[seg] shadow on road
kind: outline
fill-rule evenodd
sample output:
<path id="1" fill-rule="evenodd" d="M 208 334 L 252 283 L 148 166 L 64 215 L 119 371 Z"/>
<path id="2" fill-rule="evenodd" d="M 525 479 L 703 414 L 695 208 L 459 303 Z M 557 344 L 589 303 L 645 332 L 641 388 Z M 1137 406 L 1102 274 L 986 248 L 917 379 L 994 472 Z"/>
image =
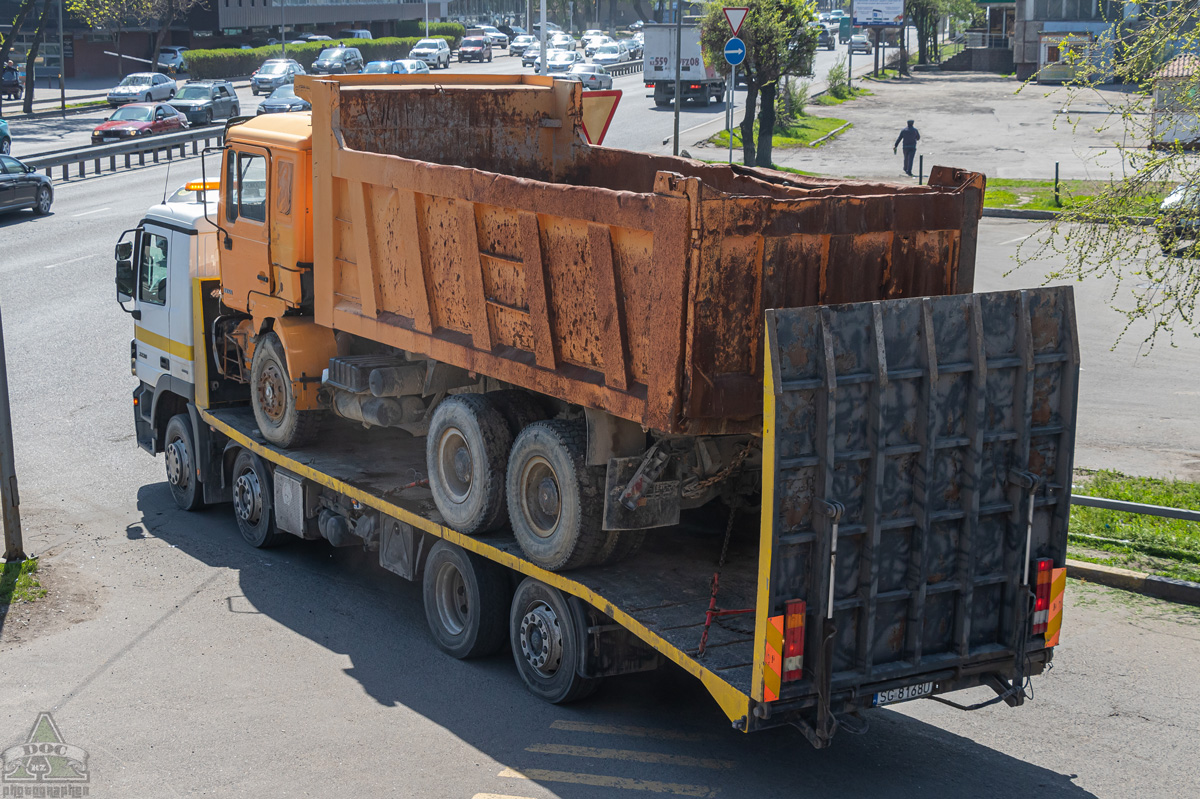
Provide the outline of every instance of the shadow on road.
<path id="1" fill-rule="evenodd" d="M 874 711 L 866 735 L 840 734 L 830 749 L 817 752 L 795 729 L 783 728 L 747 735 L 736 732 L 698 682 L 673 665 L 652 673 L 609 679 L 595 696 L 572 706 L 551 707 L 525 692 L 507 648 L 498 655 L 469 662 L 453 660 L 436 648 L 426 629 L 420 587 L 379 568 L 376 553 L 298 540 L 273 551 L 253 550 L 241 539 L 228 504 L 194 514 L 175 511 L 168 488 L 162 483 L 141 487 L 137 498 L 144 529 L 214 569 L 237 570 L 242 595 L 225 598 L 229 612 L 259 612 L 311 641 L 350 659 L 346 671 L 379 705 L 414 710 L 495 761 L 511 766 L 497 777 L 513 777 L 517 771 L 563 799 L 586 799 L 614 795 L 612 779 L 652 781 L 658 788 L 641 788 L 669 794 L 773 797 L 818 796 L 824 798 L 964 796 L 1046 796 L 1080 798 L 1094 796 L 1073 784 L 1074 775 L 1057 774 L 891 710 Z M 719 764 L 686 772 L 683 780 L 674 762 L 622 762 L 602 753 L 570 758 L 573 772 L 540 769 L 544 765 L 561 766 L 561 749 L 601 752 L 669 750 L 668 758 Z M 520 781 L 500 779 L 479 790 L 524 796 Z M 661 740 L 650 740 L 636 730 L 667 730 Z M 131 540 L 144 535 L 135 525 L 125 532 Z M 613 731 L 633 731 L 634 738 L 614 737 Z M 707 784 L 692 785 L 699 771 Z M 625 775 L 597 777 L 589 772 Z"/>

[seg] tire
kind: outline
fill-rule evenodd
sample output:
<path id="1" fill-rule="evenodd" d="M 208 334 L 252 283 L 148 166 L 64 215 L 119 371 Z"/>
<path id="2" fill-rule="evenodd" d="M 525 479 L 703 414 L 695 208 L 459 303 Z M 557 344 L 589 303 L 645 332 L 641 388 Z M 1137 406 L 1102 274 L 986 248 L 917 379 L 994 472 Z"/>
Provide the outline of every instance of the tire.
<path id="1" fill-rule="evenodd" d="M 711 102 L 711 96 L 706 90 L 701 101 L 701 105 L 706 108 L 710 106 Z"/>
<path id="2" fill-rule="evenodd" d="M 672 104 L 670 100 L 660 100 L 656 99 L 654 104 L 658 107 L 664 107 Z"/>
<path id="3" fill-rule="evenodd" d="M 423 596 L 426 619 L 436 644 L 446 653 L 459 660 L 495 654 L 506 643 L 511 592 L 506 570 L 501 566 L 441 539 L 432 547 L 425 566 L 423 581 Z"/>
<path id="4" fill-rule="evenodd" d="M 204 123 L 206 126 L 213 124 L 213 113 L 211 109 L 206 109 Z"/>
<path id="5" fill-rule="evenodd" d="M 5 138 L 2 140 L 0 140 L 0 154 L 4 154 L 7 155 L 11 154 L 11 141 L 9 138 Z"/>
<path id="6" fill-rule="evenodd" d="M 152 95 L 148 93 L 143 97 L 143 102 L 152 102 Z"/>
<path id="7" fill-rule="evenodd" d="M 634 555 L 640 551 L 645 541 L 646 531 L 642 530 L 626 530 L 622 531 L 609 531 L 605 542 L 596 560 L 596 566 L 608 566 L 622 561 Z"/>
<path id="8" fill-rule="evenodd" d="M 426 440 L 426 466 L 434 501 L 446 524 L 461 533 L 471 535 L 492 530 L 502 525 L 505 517 L 505 468 L 513 438 L 504 415 L 482 394 L 461 394 L 448 397 L 434 410 Z"/>
<path id="9" fill-rule="evenodd" d="M 518 587 L 513 598 L 509 620 L 509 636 L 517 669 L 527 688 L 538 697 L 553 704 L 562 704 L 580 700 L 594 692 L 600 683 L 599 679 L 579 677 L 578 672 L 580 652 L 577 629 L 571 607 L 561 591 L 527 577 Z"/>
<path id="10" fill-rule="evenodd" d="M 169 100 L 174 98 L 176 94 L 176 90 L 172 89 L 169 94 L 168 99 Z"/>
<path id="11" fill-rule="evenodd" d="M 581 420 L 539 421 L 526 427 L 514 442 L 508 464 L 506 483 L 510 522 L 516 539 L 527 557 L 536 564 L 551 571 L 569 570 L 593 563 L 607 541 L 607 534 L 602 530 L 604 467 L 586 466 L 586 427 Z"/>
<path id="12" fill-rule="evenodd" d="M 268 548 L 280 545 L 287 540 L 287 534 L 276 531 L 273 513 L 273 484 L 269 473 L 261 459 L 249 449 L 242 449 L 235 458 L 232 476 L 234 516 L 240 532 L 247 543 L 256 548 Z"/>
<path id="13" fill-rule="evenodd" d="M 535 422 L 544 420 L 548 418 L 548 414 L 538 398 L 529 392 L 517 389 L 490 392 L 485 395 L 500 412 L 504 416 L 514 440 L 524 429 Z"/>
<path id="14" fill-rule="evenodd" d="M 492 62 L 493 58 L 492 54 L 490 53 L 489 53 L 487 58 L 487 62 L 490 63 Z"/>
<path id="15" fill-rule="evenodd" d="M 253 97 L 254 96 L 258 96 L 259 92 L 257 88 L 252 86 L 251 89 Z"/>
<path id="16" fill-rule="evenodd" d="M 235 117 L 240 116 L 241 112 L 240 105 L 233 105 L 230 116 Z"/>
<path id="17" fill-rule="evenodd" d="M 261 336 L 253 355 L 251 373 L 251 403 L 259 429 L 266 440 L 285 449 L 299 447 L 312 440 L 318 433 L 324 415 L 322 411 L 297 411 L 282 345 L 277 335 L 272 332 Z"/>
<path id="18" fill-rule="evenodd" d="M 167 481 L 178 508 L 187 511 L 194 511 L 203 507 L 203 492 L 198 481 L 196 454 L 190 419 L 187 414 L 180 414 L 171 418 L 166 426 L 164 452 L 166 464 Z"/>
<path id="19" fill-rule="evenodd" d="M 44 216 L 50 213 L 53 200 L 53 191 L 47 186 L 42 186 L 38 189 L 36 202 L 33 209 L 36 214 Z"/>

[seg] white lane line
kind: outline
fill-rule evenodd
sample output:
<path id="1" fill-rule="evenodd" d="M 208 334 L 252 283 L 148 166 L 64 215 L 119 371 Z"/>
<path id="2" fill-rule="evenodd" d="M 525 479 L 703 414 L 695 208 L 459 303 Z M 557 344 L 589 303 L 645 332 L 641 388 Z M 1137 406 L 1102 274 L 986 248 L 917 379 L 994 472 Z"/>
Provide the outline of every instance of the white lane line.
<path id="1" fill-rule="evenodd" d="M 997 246 L 1002 246 L 1015 243 L 1022 242 L 1036 234 L 1030 234 L 1002 242 Z"/>
<path id="2" fill-rule="evenodd" d="M 92 258 L 95 254 L 91 254 L 82 256 L 59 263 L 47 265 L 42 268 L 51 269 L 67 265 Z"/>
<path id="3" fill-rule="evenodd" d="M 74 219 L 75 218 L 86 216 L 92 214 L 101 212 L 111 210 L 110 207 L 105 207 L 97 209 L 72 215 Z"/>

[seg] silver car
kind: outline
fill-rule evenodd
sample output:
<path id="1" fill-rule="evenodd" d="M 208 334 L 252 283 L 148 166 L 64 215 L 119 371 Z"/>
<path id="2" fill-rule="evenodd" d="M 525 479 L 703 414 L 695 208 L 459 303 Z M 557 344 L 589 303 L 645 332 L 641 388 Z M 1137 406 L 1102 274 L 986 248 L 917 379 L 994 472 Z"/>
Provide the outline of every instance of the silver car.
<path id="1" fill-rule="evenodd" d="M 484 25 L 479 27 L 486 37 L 490 39 L 494 48 L 506 49 L 509 45 L 509 40 L 508 36 L 493 26 Z"/>
<path id="2" fill-rule="evenodd" d="M 593 63 L 604 65 L 613 65 L 632 60 L 627 47 L 619 42 L 600 45 L 596 50 L 593 56 Z"/>
<path id="3" fill-rule="evenodd" d="M 261 67 L 252 74 L 250 82 L 252 94 L 256 96 L 261 93 L 269 94 L 281 86 L 294 83 L 295 76 L 306 74 L 305 70 L 297 61 L 290 59 L 268 59 Z"/>
<path id="4" fill-rule="evenodd" d="M 166 75 L 155 72 L 145 72 L 129 74 L 115 87 L 109 91 L 106 98 L 109 105 L 115 107 L 131 102 L 151 102 L 168 100 L 174 97 L 176 90 L 176 83 Z"/>
<path id="5" fill-rule="evenodd" d="M 579 63 L 572 66 L 570 70 L 560 78 L 580 82 L 585 89 L 598 90 L 611 90 L 613 86 L 613 78 L 604 67 L 596 64 L 585 64 Z"/>

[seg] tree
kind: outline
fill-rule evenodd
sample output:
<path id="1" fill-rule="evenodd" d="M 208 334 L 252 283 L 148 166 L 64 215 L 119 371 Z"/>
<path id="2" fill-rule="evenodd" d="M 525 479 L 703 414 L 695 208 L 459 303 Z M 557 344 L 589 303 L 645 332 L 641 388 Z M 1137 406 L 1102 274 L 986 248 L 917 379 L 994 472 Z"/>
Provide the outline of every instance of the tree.
<path id="1" fill-rule="evenodd" d="M 43 7 L 36 26 L 33 39 L 26 57 L 25 74 L 29 76 L 35 76 L 34 70 L 38 52 L 44 37 L 44 32 L 50 10 L 55 0 L 43 0 Z M 23 112 L 31 115 L 36 81 L 31 78 L 27 80 L 26 91 L 23 98 Z"/>
<path id="2" fill-rule="evenodd" d="M 938 37 L 938 24 L 941 19 L 948 17 L 970 19 L 976 13 L 977 8 L 973 0 L 906 0 L 905 7 L 906 19 L 916 27 L 918 43 L 918 60 L 921 65 L 940 60 Z"/>
<path id="3" fill-rule="evenodd" d="M 150 61 L 152 70 L 157 69 L 158 59 L 161 48 L 164 44 L 172 24 L 177 20 L 184 19 L 193 7 L 197 5 L 202 0 L 148 0 L 150 16 L 157 21 L 157 31 L 153 50 Z"/>
<path id="4" fill-rule="evenodd" d="M 66 6 L 68 12 L 85 23 L 93 30 L 104 30 L 112 32 L 115 49 L 118 54 L 118 74 L 124 74 L 121 40 L 122 30 L 130 24 L 142 24 L 149 18 L 149 0 L 67 0 Z"/>
<path id="5" fill-rule="evenodd" d="M 1200 213 L 1200 164 L 1191 148 L 1200 142 L 1200 63 L 1192 53 L 1200 52 L 1195 1 L 1171 5 L 1143 6 L 1143 16 L 1132 25 L 1114 28 L 1114 34 L 1091 44 L 1068 45 L 1063 56 L 1078 77 L 1068 83 L 1068 99 L 1062 113 L 1071 125 L 1085 124 L 1082 116 L 1072 116 L 1071 101 L 1084 94 L 1094 98 L 1096 86 L 1111 74 L 1138 88 L 1131 93 L 1104 92 L 1114 103 L 1111 122 L 1102 123 L 1113 135 L 1112 151 L 1121 156 L 1121 165 L 1091 196 L 1067 197 L 1061 214 L 1044 228 L 1041 236 L 1026 241 L 1017 254 L 1019 264 L 1048 257 L 1059 264 L 1048 280 L 1104 279 L 1114 284 L 1112 303 L 1128 319 L 1121 337 L 1137 322 L 1151 325 L 1145 339 L 1151 346 L 1161 333 L 1170 339 L 1180 325 L 1200 336 L 1196 308 L 1200 285 L 1200 240 L 1189 227 Z M 1179 202 L 1157 216 L 1154 228 L 1141 225 L 1141 218 L 1156 213 L 1159 199 L 1178 184 L 1191 188 L 1173 195 Z M 1156 100 L 1164 107 L 1154 115 L 1149 113 Z"/>
<path id="6" fill-rule="evenodd" d="M 739 37 L 745 44 L 747 51 L 744 62 L 738 67 L 738 77 L 744 77 L 747 87 L 746 112 L 740 125 L 744 164 L 770 167 L 772 163 L 772 137 L 775 126 L 775 103 L 780 79 L 787 75 L 811 75 L 818 33 L 809 24 L 816 18 L 812 0 L 750 0 L 748 13 L 739 32 Z M 724 46 L 730 35 L 721 0 L 711 0 L 705 7 L 701 25 L 701 39 L 705 62 L 727 76 L 732 72 L 724 56 Z M 754 121 L 755 105 L 760 99 L 758 143 L 754 139 Z"/>
<path id="7" fill-rule="evenodd" d="M 19 32 L 29 14 L 36 4 L 36 0 L 23 0 L 17 10 L 11 22 L 10 32 L 7 37 L 0 33 L 0 66 L 8 61 L 14 36 Z"/>

